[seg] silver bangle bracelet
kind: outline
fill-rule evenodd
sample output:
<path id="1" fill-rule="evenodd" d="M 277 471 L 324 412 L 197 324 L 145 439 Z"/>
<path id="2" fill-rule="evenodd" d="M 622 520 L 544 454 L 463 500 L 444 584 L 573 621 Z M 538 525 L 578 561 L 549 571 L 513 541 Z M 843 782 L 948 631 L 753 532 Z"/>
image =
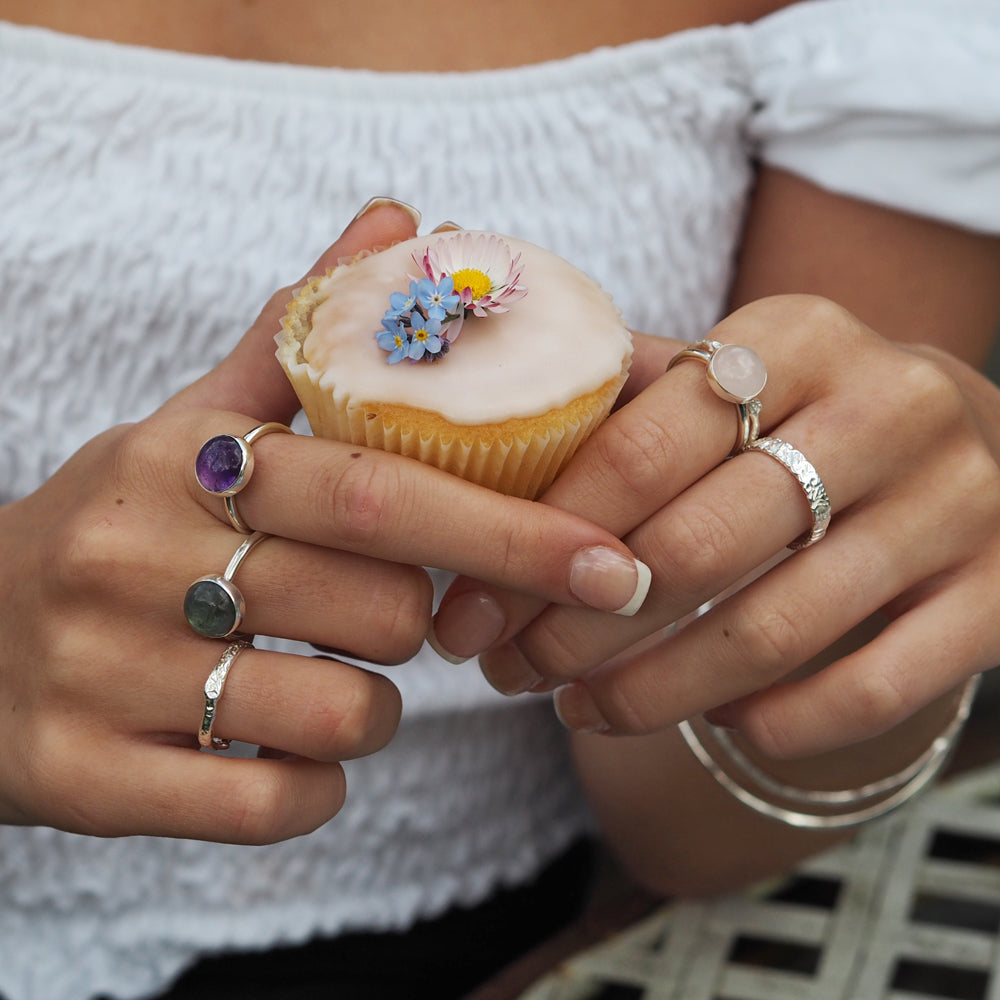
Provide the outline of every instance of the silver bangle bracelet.
<path id="1" fill-rule="evenodd" d="M 766 773 L 743 754 L 727 734 L 718 730 L 712 730 L 721 762 L 687 720 L 679 724 L 679 731 L 696 758 L 722 788 L 753 811 L 792 826 L 807 829 L 840 829 L 858 825 L 891 812 L 911 799 L 934 780 L 944 767 L 969 715 L 980 678 L 976 675 L 965 684 L 955 714 L 947 726 L 917 759 L 895 774 L 857 788 L 830 791 L 806 789 L 781 782 Z"/>

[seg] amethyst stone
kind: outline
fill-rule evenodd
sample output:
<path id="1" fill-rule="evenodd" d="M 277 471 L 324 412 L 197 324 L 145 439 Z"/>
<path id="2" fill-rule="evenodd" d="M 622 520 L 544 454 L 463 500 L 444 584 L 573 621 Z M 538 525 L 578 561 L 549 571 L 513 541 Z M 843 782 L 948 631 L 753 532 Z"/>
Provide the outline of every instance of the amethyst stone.
<path id="1" fill-rule="evenodd" d="M 196 459 L 196 474 L 199 484 L 208 492 L 221 495 L 232 495 L 240 490 L 248 477 L 248 460 L 251 453 L 243 441 L 230 435 L 219 435 L 208 440 L 202 447 Z"/>

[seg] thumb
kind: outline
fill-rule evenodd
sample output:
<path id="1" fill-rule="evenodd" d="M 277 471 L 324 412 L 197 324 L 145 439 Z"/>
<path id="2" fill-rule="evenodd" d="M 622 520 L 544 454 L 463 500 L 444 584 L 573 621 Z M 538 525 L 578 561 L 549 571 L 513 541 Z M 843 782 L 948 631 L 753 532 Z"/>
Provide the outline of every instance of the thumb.
<path id="1" fill-rule="evenodd" d="M 310 276 L 323 273 L 343 258 L 351 257 L 364 250 L 374 250 L 414 236 L 421 217 L 417 211 L 404 203 L 388 198 L 374 198 L 366 204 L 335 243 L 330 246 L 299 281 L 276 292 L 264 307 L 256 320 L 230 354 L 208 373 L 170 399 L 162 409 L 201 407 L 239 412 L 264 420 L 290 421 L 299 408 L 298 401 L 284 372 L 276 359 L 274 338 L 296 289 Z"/>
<path id="2" fill-rule="evenodd" d="M 615 405 L 616 409 L 631 401 L 664 373 L 671 358 L 684 347 L 684 343 L 670 338 L 633 332 L 634 351 L 627 381 Z"/>

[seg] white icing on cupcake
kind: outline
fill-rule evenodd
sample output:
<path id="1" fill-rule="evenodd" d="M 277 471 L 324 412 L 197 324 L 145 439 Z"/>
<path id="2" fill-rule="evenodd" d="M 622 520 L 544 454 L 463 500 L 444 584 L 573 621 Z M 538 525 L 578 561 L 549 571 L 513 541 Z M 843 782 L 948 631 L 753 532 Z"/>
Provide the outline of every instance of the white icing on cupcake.
<path id="1" fill-rule="evenodd" d="M 438 413 L 454 424 L 484 424 L 541 414 L 597 389 L 618 376 L 631 352 L 631 338 L 609 296 L 589 277 L 563 259 L 530 243 L 503 237 L 518 263 L 524 295 L 497 296 L 506 313 L 483 308 L 481 316 L 468 311 L 459 336 L 439 360 L 388 363 L 389 354 L 376 342 L 392 293 L 408 294 L 411 280 L 426 277 L 420 264 L 428 250 L 443 267 L 454 268 L 462 285 L 477 278 L 461 267 L 466 249 L 485 246 L 491 235 L 462 231 L 415 238 L 336 269 L 316 285 L 317 298 L 327 297 L 312 312 L 312 328 L 301 347 L 305 362 L 319 375 L 319 388 L 337 396 L 347 394 L 355 403 L 387 401 Z"/>

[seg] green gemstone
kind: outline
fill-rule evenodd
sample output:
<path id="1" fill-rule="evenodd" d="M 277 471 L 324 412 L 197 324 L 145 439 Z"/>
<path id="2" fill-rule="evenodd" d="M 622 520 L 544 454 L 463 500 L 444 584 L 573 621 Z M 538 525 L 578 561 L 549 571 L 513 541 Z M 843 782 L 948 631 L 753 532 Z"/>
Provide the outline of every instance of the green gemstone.
<path id="1" fill-rule="evenodd" d="M 207 637 L 220 638 L 228 636 L 236 627 L 239 617 L 239 610 L 231 596 L 221 584 L 212 579 L 197 581 L 189 587 L 184 599 L 184 614 L 189 625 L 197 632 Z"/>

